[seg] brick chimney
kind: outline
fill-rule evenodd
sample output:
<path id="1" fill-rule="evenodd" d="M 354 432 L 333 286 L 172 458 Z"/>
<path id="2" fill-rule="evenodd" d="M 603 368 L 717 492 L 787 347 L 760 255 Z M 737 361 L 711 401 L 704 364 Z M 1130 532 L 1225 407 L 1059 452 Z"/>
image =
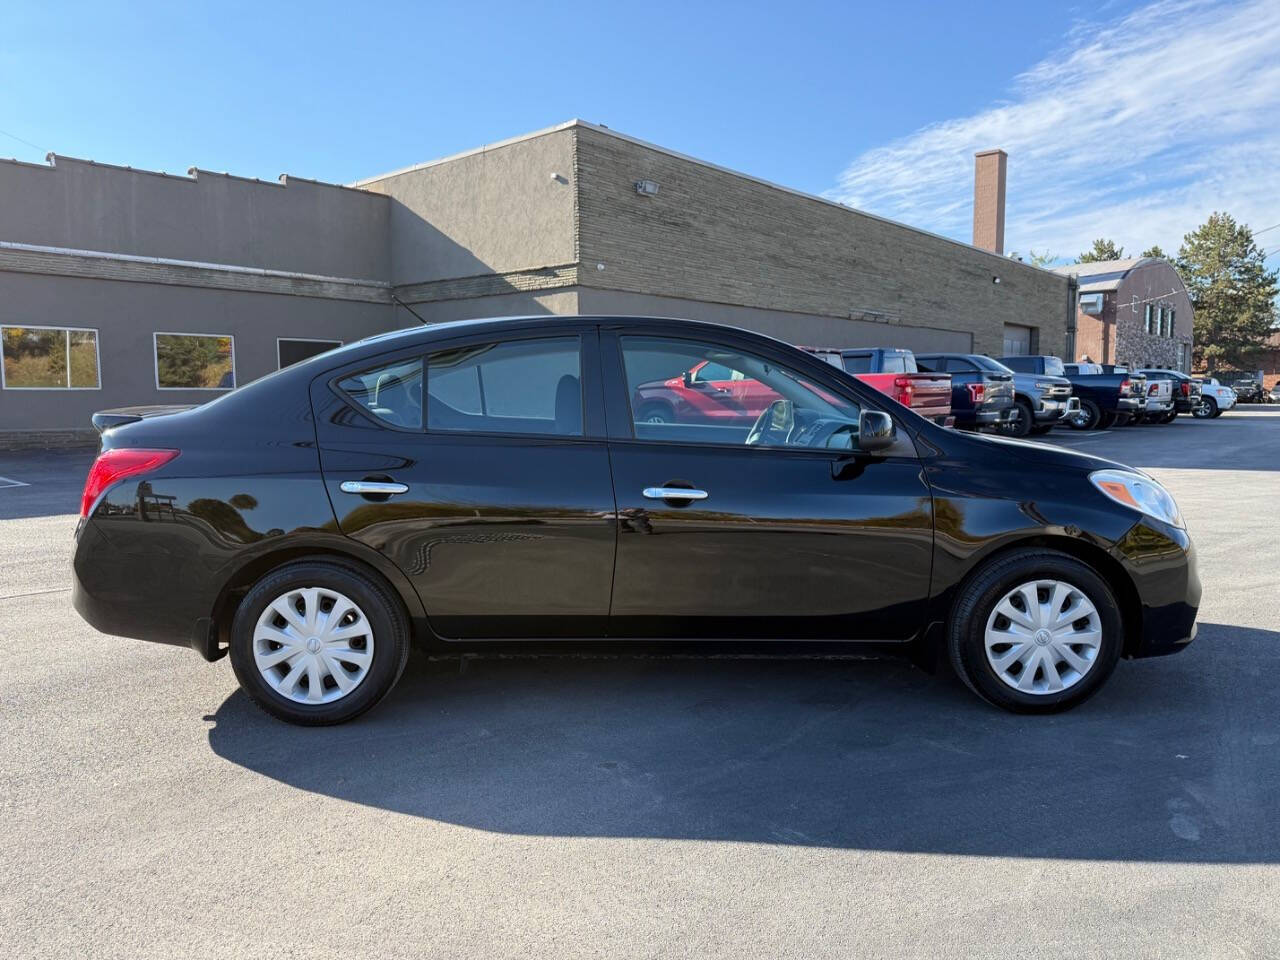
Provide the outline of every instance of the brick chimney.
<path id="1" fill-rule="evenodd" d="M 1002 149 L 994 149 L 975 153 L 974 203 L 973 210 L 973 245 L 977 247 L 1003 255 L 1006 187 L 1007 155 Z"/>

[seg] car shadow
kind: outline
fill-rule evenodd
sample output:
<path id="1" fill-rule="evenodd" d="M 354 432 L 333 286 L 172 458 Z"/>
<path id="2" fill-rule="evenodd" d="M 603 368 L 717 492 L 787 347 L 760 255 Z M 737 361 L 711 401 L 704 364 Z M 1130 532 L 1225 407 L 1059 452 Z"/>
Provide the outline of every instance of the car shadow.
<path id="1" fill-rule="evenodd" d="M 1280 689 L 1274 682 L 1280 633 L 1207 623 L 1193 647 L 1173 658 L 1121 664 L 1103 692 L 1073 712 L 1050 717 L 1014 716 L 985 705 L 949 676 L 931 677 L 900 661 L 635 658 L 485 658 L 458 664 L 415 659 L 392 698 L 357 722 L 334 728 L 296 728 L 267 718 L 238 690 L 218 708 L 208 737 L 212 751 L 229 762 L 301 789 L 404 814 L 492 831 L 533 835 L 677 838 L 989 856 L 1204 862 L 1275 862 L 1280 858 Z"/>

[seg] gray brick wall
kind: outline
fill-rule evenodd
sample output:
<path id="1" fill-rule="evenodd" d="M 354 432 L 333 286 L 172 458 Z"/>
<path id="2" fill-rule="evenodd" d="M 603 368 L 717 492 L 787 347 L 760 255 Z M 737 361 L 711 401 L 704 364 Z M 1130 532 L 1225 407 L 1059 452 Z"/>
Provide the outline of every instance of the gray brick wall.
<path id="1" fill-rule="evenodd" d="M 585 286 L 812 315 L 972 332 L 977 351 L 1000 353 L 1004 322 L 1038 327 L 1042 349 L 1059 353 L 1066 346 L 1067 278 L 846 208 L 809 198 L 586 126 L 576 127 L 580 281 Z M 651 198 L 637 195 L 634 184 L 642 178 L 657 182 L 660 192 Z"/>

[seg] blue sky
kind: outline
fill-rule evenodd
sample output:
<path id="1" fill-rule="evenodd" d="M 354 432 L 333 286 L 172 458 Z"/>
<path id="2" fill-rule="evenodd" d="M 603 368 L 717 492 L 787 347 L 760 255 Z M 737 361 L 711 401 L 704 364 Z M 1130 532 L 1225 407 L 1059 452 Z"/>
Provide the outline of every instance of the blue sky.
<path id="1" fill-rule="evenodd" d="M 1132 248 L 1158 241 L 1167 249 L 1213 209 L 1223 206 L 1260 229 L 1280 218 L 1280 54 L 1280 4 L 1273 0 L 1066 5 L 1033 3 L 724 3 L 82 4 L 8 2 L 0 10 L 0 131 L 0 154 L 41 161 L 46 151 L 179 173 L 192 166 L 272 179 L 281 172 L 343 183 L 550 125 L 578 116 L 698 157 L 967 240 L 973 150 L 1004 145 L 1010 155 L 1009 247 L 1074 255 L 1093 235 L 1111 235 Z"/>

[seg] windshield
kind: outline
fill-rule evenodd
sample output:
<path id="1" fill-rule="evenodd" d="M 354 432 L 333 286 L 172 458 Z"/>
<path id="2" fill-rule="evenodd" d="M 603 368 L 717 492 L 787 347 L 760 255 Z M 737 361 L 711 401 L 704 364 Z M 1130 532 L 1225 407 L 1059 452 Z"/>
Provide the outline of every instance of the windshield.
<path id="1" fill-rule="evenodd" d="M 977 364 L 979 368 L 992 372 L 1004 374 L 1010 374 L 1014 372 L 1011 368 L 989 357 L 980 355 L 974 355 L 971 359 Z"/>
<path id="2" fill-rule="evenodd" d="M 1044 374 L 1052 376 L 1063 376 L 1065 372 L 1064 364 L 1060 358 L 1050 356 L 1044 358 Z"/>

